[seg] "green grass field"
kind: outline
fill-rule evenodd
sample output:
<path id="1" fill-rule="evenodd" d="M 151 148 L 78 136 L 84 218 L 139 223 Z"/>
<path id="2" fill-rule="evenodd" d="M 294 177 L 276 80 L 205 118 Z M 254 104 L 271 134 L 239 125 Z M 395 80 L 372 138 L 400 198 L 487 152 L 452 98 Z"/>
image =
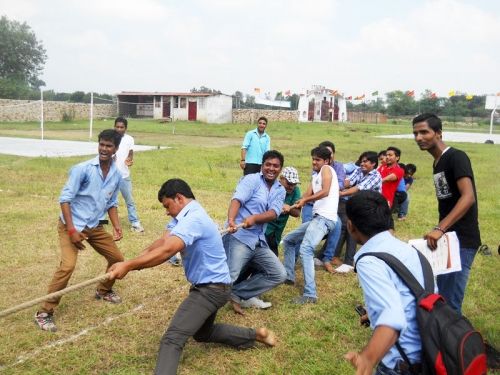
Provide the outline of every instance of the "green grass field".
<path id="1" fill-rule="evenodd" d="M 40 331 L 33 322 L 34 307 L 0 319 L 0 374 L 150 374 L 154 368 L 159 341 L 173 313 L 189 290 L 182 269 L 165 265 L 134 273 L 116 284 L 115 289 L 125 300 L 120 306 L 94 302 L 92 286 L 65 296 L 55 314 L 59 331 L 54 334 Z M 333 275 L 318 270 L 317 275 L 319 304 L 297 307 L 288 302 L 301 292 L 301 287 L 280 286 L 264 296 L 274 305 L 267 311 L 248 310 L 246 317 L 236 316 L 228 306 L 220 311 L 218 320 L 245 326 L 268 326 L 278 335 L 278 345 L 272 349 L 261 347 L 246 351 L 238 351 L 218 345 L 199 344 L 191 340 L 186 345 L 180 365 L 179 374 L 348 374 L 354 372 L 342 356 L 349 350 L 361 349 L 371 332 L 359 326 L 354 306 L 363 299 L 355 274 Z M 189 183 L 199 201 L 220 225 L 224 223 L 231 194 L 241 174 L 238 164 L 240 144 L 244 134 L 252 125 L 211 125 L 196 123 L 162 123 L 131 119 L 128 132 L 135 137 L 136 144 L 167 146 L 172 148 L 136 153 L 132 173 L 134 195 L 139 215 L 146 231 L 143 235 L 130 232 L 124 205 L 121 200 L 119 211 L 125 234 L 119 245 L 126 257 L 133 257 L 161 234 L 168 219 L 156 196 L 160 185 L 169 178 L 180 177 Z M 43 295 L 57 264 L 59 256 L 56 227 L 59 211 L 58 197 L 71 165 L 92 157 L 52 158 L 26 158 L 0 154 L 0 311 Z M 337 147 L 336 160 L 353 161 L 365 150 L 379 151 L 392 144 L 402 149 L 402 162 L 413 162 L 418 167 L 411 193 L 410 213 L 406 221 L 396 223 L 396 235 L 405 240 L 420 237 L 437 223 L 437 207 L 432 180 L 432 156 L 420 151 L 412 139 L 392 140 L 374 137 L 385 134 L 409 134 L 411 125 L 329 124 L 271 123 L 268 128 L 273 147 L 285 155 L 285 166 L 296 166 L 304 183 L 311 172 L 309 150 L 323 140 L 332 140 Z M 476 255 L 464 304 L 464 312 L 490 343 L 500 347 L 500 326 L 498 318 L 500 289 L 497 274 L 500 264 L 498 253 L 500 220 L 499 209 L 500 180 L 495 177 L 499 145 L 449 143 L 468 153 L 473 165 L 479 202 L 479 216 L 482 239 L 493 251 L 493 256 Z M 75 284 L 104 273 L 104 259 L 88 247 L 81 254 L 70 283 Z M 45 139 L 88 140 L 88 122 L 45 124 Z M 0 127 L 0 136 L 39 137 L 39 123 L 2 123 Z M 113 126 L 110 120 L 94 122 L 95 140 L 100 130 Z M 290 217 L 286 232 L 294 228 L 299 221 Z"/>

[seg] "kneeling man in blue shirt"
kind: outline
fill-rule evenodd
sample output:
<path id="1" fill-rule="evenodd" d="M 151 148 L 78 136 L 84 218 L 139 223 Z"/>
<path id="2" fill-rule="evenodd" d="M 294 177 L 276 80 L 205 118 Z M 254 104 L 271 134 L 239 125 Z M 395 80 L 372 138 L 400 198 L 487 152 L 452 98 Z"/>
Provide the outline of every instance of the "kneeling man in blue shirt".
<path id="1" fill-rule="evenodd" d="M 189 185 L 181 179 L 170 179 L 163 184 L 158 194 L 158 199 L 172 218 L 164 235 L 149 246 L 137 258 L 114 264 L 110 269 L 111 279 L 122 279 L 129 271 L 153 267 L 163 263 L 175 254 L 180 253 L 187 280 L 192 284 L 189 294 L 176 311 L 167 330 L 161 339 L 160 348 L 156 365 L 155 374 L 176 374 L 179 360 L 184 346 L 189 337 L 193 337 L 196 341 L 221 343 L 242 349 L 251 347 L 258 341 L 270 346 L 275 346 L 274 334 L 265 328 L 254 329 L 214 323 L 218 310 L 225 305 L 231 292 L 229 271 L 221 238 L 217 226 L 196 200 Z"/>
<path id="2" fill-rule="evenodd" d="M 416 318 L 416 299 L 406 285 L 384 261 L 374 256 L 365 256 L 359 259 L 366 252 L 386 252 L 398 258 L 409 270 L 421 285 L 424 285 L 422 269 L 416 249 L 394 237 L 389 230 L 391 213 L 384 196 L 377 192 L 364 190 L 357 193 L 346 203 L 347 229 L 354 240 L 363 245 L 354 257 L 358 276 L 363 292 L 371 327 L 374 331 L 367 345 L 359 352 L 349 352 L 344 356 L 356 369 L 356 375 L 372 374 L 373 368 L 377 366 L 376 374 L 397 374 L 410 375 L 409 365 L 403 359 L 395 344 L 398 341 L 411 364 L 418 368 L 421 358 L 421 340 Z"/>

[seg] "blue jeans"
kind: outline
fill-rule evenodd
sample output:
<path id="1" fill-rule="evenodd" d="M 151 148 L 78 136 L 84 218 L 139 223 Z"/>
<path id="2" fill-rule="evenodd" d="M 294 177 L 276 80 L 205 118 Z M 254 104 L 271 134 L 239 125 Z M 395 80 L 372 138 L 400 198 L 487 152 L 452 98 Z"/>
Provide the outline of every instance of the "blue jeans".
<path id="1" fill-rule="evenodd" d="M 407 197 L 400 205 L 398 215 L 399 218 L 407 216 L 408 212 L 409 205 L 410 201 L 410 197 L 409 193 L 407 193 Z"/>
<path id="2" fill-rule="evenodd" d="M 338 243 L 340 238 L 342 225 L 341 221 L 339 216 L 337 216 L 337 220 L 333 230 L 330 231 L 327 237 L 323 250 L 322 262 L 330 262 L 333 257 Z"/>
<path id="3" fill-rule="evenodd" d="M 122 178 L 119 187 L 126 204 L 128 213 L 128 219 L 132 226 L 141 224 L 138 218 L 132 194 L 132 184 L 130 178 Z"/>
<path id="4" fill-rule="evenodd" d="M 318 245 L 325 235 L 332 231 L 336 224 L 335 221 L 327 219 L 319 215 L 315 215 L 311 221 L 301 224 L 298 228 L 291 232 L 283 239 L 284 247 L 284 260 L 287 280 L 295 281 L 295 262 L 299 254 L 302 262 L 304 277 L 304 296 L 309 297 L 317 298 L 315 279 L 315 272 L 313 259 L 315 247 Z"/>
<path id="5" fill-rule="evenodd" d="M 311 221 L 313 216 L 312 212 L 313 208 L 313 204 L 307 203 L 308 204 L 304 205 L 301 211 L 302 224 L 303 223 L 305 223 Z"/>
<path id="6" fill-rule="evenodd" d="M 468 279 L 471 267 L 477 250 L 473 248 L 460 248 L 461 265 L 462 269 L 461 271 L 437 276 L 437 284 L 439 292 L 445 299 L 449 305 L 461 314 L 461 309 Z"/>
<path id="7" fill-rule="evenodd" d="M 239 303 L 241 299 L 246 300 L 259 295 L 270 290 L 285 281 L 286 277 L 285 269 L 275 254 L 266 246 L 257 245 L 254 250 L 249 247 L 230 234 L 226 234 L 222 239 L 226 254 L 232 283 L 234 283 L 238 278 L 248 267 L 252 267 L 252 273 L 250 277 L 233 284 L 231 298 L 234 301 Z"/>

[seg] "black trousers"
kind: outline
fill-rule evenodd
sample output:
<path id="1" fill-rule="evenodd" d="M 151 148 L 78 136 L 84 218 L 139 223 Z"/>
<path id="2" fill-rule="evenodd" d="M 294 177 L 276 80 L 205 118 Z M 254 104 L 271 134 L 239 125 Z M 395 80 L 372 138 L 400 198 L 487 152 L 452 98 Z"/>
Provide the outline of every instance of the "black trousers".
<path id="1" fill-rule="evenodd" d="M 246 349 L 254 346 L 257 333 L 254 329 L 219 323 L 214 323 L 217 312 L 229 300 L 230 292 L 230 286 L 224 287 L 218 284 L 203 284 L 203 286 L 192 286 L 186 299 L 181 303 L 173 317 L 169 326 L 161 340 L 155 371 L 156 375 L 175 375 L 183 348 L 189 337 L 193 337 L 197 342 L 210 342 L 226 344 L 241 349 Z"/>
<path id="2" fill-rule="evenodd" d="M 243 176 L 254 173 L 259 173 L 261 170 L 261 164 L 258 164 L 246 163 L 243 172 Z"/>

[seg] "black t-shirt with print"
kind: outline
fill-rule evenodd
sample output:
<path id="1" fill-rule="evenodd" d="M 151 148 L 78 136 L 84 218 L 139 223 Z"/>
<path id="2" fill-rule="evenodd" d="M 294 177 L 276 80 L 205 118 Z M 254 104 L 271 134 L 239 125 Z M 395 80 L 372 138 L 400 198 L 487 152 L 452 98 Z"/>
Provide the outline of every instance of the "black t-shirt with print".
<path id="1" fill-rule="evenodd" d="M 433 169 L 433 175 L 436 194 L 438 200 L 439 216 L 440 221 L 447 216 L 456 204 L 460 197 L 457 182 L 461 177 L 468 177 L 471 179 L 476 201 L 461 219 L 448 229 L 448 231 L 455 231 L 460 242 L 460 247 L 467 248 L 478 248 L 481 244 L 480 234 L 478 222 L 478 211 L 476 190 L 473 173 L 470 161 L 465 152 L 450 147 L 441 157 Z"/>

